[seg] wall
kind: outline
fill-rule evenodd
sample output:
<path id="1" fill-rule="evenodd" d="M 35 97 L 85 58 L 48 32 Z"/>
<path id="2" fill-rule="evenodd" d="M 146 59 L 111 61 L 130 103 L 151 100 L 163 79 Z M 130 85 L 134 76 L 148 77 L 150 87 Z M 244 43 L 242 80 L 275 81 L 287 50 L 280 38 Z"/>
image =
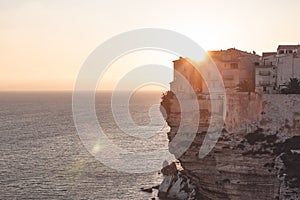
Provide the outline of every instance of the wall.
<path id="1" fill-rule="evenodd" d="M 278 69 L 278 74 L 277 79 L 278 85 L 283 85 L 291 79 L 289 78 L 300 78 L 300 59 L 299 57 L 295 57 L 292 55 L 286 55 L 279 58 L 277 65 Z"/>

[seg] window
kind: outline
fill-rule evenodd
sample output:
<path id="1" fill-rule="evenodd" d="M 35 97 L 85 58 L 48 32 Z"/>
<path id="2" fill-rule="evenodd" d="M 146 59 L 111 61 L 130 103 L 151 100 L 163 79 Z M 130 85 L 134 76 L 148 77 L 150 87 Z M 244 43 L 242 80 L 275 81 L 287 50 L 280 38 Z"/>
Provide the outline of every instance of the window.
<path id="1" fill-rule="evenodd" d="M 261 86 L 265 86 L 263 87 L 268 86 L 270 85 L 270 82 L 268 81 L 259 81 L 259 85 Z"/>
<path id="2" fill-rule="evenodd" d="M 264 76 L 270 76 L 271 72 L 269 71 L 259 71 L 259 75 Z"/>
<path id="3" fill-rule="evenodd" d="M 289 50 L 289 53 L 292 54 L 294 52 L 291 50 Z"/>
<path id="4" fill-rule="evenodd" d="M 231 69 L 238 69 L 238 63 L 231 63 L 230 66 Z"/>
<path id="5" fill-rule="evenodd" d="M 280 50 L 279 53 L 280 54 L 284 54 L 284 50 Z"/>

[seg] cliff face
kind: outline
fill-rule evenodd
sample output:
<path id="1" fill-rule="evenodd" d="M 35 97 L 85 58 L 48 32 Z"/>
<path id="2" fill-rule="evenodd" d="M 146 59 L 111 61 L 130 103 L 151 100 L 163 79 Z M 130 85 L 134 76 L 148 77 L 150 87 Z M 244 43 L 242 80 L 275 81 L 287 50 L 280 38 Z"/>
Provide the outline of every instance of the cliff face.
<path id="1" fill-rule="evenodd" d="M 162 101 L 162 105 L 167 112 L 165 115 L 166 120 L 171 129 L 168 136 L 170 142 L 169 151 L 175 155 L 180 162 L 185 174 L 196 187 L 198 199 L 293 199 L 300 199 L 300 95 L 265 95 L 261 96 L 253 94 L 237 93 L 227 95 L 227 111 L 223 130 L 216 144 L 210 153 L 200 160 L 198 154 L 206 133 L 207 127 L 204 122 L 209 123 L 209 111 L 205 112 L 204 103 L 199 100 L 200 110 L 200 118 L 198 131 L 192 143 L 183 155 L 176 155 L 174 149 L 180 148 L 180 143 L 175 146 L 170 145 L 176 135 L 181 121 L 181 117 L 185 111 L 180 109 L 179 100 L 174 96 L 170 95 Z"/>

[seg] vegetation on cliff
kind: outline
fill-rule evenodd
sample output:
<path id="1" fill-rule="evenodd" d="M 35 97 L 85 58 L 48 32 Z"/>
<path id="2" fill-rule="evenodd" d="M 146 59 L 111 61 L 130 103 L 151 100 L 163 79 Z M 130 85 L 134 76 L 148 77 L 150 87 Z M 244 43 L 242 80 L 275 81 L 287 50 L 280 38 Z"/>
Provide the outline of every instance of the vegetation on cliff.
<path id="1" fill-rule="evenodd" d="M 285 85 L 286 87 L 282 89 L 281 88 L 281 93 L 286 94 L 300 94 L 300 79 L 296 78 L 290 78 L 290 79 Z"/>

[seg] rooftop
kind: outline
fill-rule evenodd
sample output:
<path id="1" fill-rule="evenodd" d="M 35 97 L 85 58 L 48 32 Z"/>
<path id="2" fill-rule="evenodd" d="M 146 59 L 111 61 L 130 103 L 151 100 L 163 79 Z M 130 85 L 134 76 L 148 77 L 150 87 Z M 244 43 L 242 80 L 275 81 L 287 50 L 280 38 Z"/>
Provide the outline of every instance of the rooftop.
<path id="1" fill-rule="evenodd" d="M 295 49 L 300 48 L 300 44 L 296 45 L 279 45 L 277 49 L 277 50 L 286 49 Z"/>
<path id="2" fill-rule="evenodd" d="M 274 55 L 277 55 L 277 52 L 263 52 L 262 55 L 262 57 L 266 57 Z"/>
<path id="3" fill-rule="evenodd" d="M 235 48 L 230 48 L 226 50 L 220 50 L 208 51 L 209 57 L 210 55 L 213 59 L 224 60 L 236 60 L 240 58 L 240 57 L 247 56 L 255 56 L 259 57 L 260 56 L 256 54 L 254 50 L 253 53 L 251 53 L 244 51 L 239 50 Z"/>

